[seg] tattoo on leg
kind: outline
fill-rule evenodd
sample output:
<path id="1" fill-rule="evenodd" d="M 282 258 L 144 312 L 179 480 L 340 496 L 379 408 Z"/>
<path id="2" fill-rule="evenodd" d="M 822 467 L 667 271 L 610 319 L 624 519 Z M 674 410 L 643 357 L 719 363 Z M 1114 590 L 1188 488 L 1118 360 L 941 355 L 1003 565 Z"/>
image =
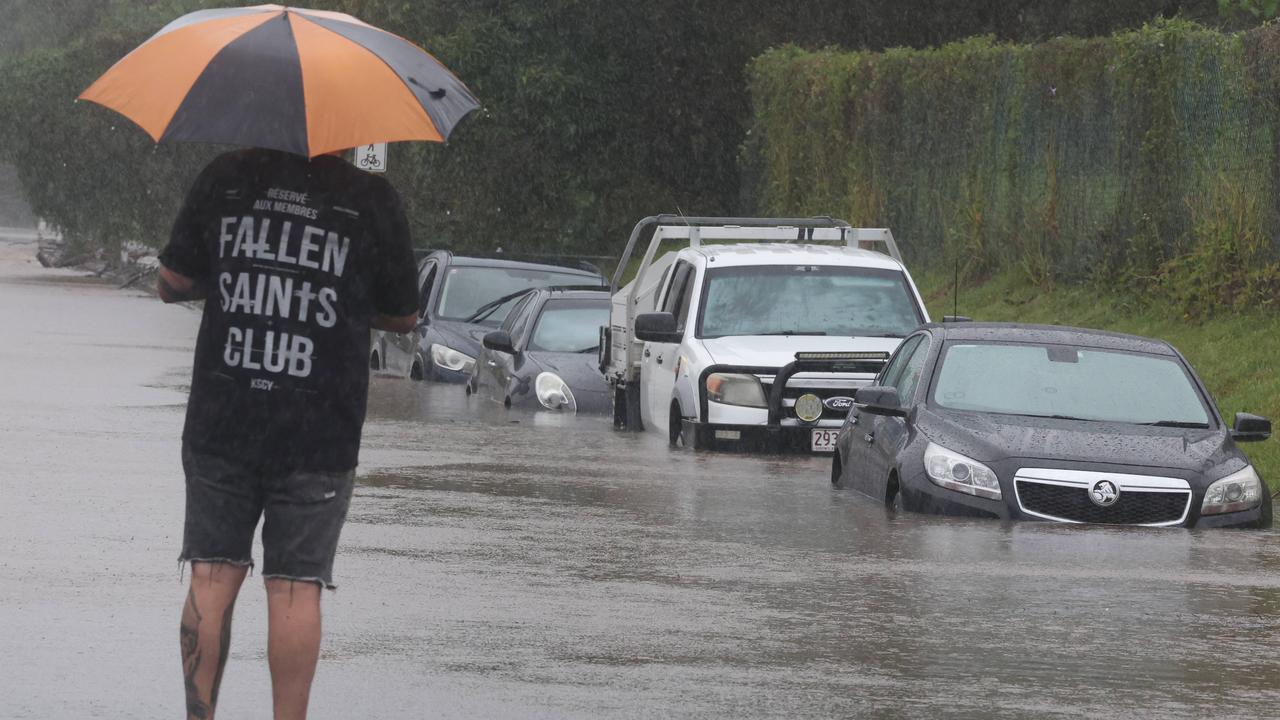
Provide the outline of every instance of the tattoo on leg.
<path id="1" fill-rule="evenodd" d="M 222 677 L 229 654 L 229 647 L 231 635 L 232 617 L 236 599 L 232 599 L 223 616 L 220 630 L 219 645 L 219 658 L 210 696 L 210 706 L 216 706 Z"/>
<path id="2" fill-rule="evenodd" d="M 183 664 L 188 718 L 207 719 L 213 714 L 211 708 L 201 700 L 195 678 L 201 664 L 201 654 L 199 648 L 199 627 L 202 617 L 196 603 L 193 588 L 188 593 L 187 603 L 192 621 L 188 622 L 187 612 L 185 613 L 180 626 L 180 640 Z"/>

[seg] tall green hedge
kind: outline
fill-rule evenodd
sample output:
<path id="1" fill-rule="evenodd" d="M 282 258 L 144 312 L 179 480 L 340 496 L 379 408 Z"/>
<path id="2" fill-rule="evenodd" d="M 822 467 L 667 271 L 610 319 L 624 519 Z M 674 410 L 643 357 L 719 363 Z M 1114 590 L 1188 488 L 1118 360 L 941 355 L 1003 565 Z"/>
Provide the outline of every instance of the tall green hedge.
<path id="1" fill-rule="evenodd" d="M 352 13 L 428 48 L 466 82 L 485 105 L 461 123 L 447 145 L 398 142 L 390 151 L 388 177 L 403 196 L 418 245 L 481 252 L 569 252 L 614 256 L 636 219 L 655 212 L 726 213 L 738 201 L 737 149 L 749 111 L 744 78 L 745 63 L 768 44 L 744 40 L 754 28 L 754 9 L 773 6 L 759 0 L 710 0 L 692 5 L 685 0 L 621 3 L 610 0 L 551 0 L 518 4 L 501 0 L 312 0 L 308 6 Z M 17 55 L 0 47 L 0 161 L 14 165 L 33 210 L 87 249 L 110 248 L 128 239 L 162 245 L 178 202 L 201 165 L 220 148 L 168 144 L 157 146 L 127 120 L 95 105 L 72 100 L 107 68 L 175 16 L 207 5 L 236 4 L 221 0 L 63 0 L 82 9 L 97 8 L 89 28 L 66 41 Z"/>
<path id="2" fill-rule="evenodd" d="M 1280 228 L 1277 170 L 1280 28 L 1273 26 L 1230 35 L 1174 19 L 1102 39 L 1061 38 L 1037 45 L 999 44 L 989 38 L 976 38 L 934 49 L 881 52 L 803 51 L 790 46 L 764 53 L 749 68 L 755 120 L 745 150 L 762 210 L 776 214 L 835 213 L 859 224 L 892 227 L 914 266 L 939 269 L 958 261 L 968 277 L 1014 269 L 1036 283 L 1095 281 L 1123 285 L 1154 299 L 1176 303 L 1190 315 L 1258 303 L 1280 310 Z"/>

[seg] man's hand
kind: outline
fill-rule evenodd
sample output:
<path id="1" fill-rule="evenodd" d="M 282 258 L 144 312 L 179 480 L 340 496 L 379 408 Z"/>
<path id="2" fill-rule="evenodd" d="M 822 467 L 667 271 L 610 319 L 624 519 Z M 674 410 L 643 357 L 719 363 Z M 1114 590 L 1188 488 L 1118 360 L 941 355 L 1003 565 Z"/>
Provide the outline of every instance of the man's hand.
<path id="1" fill-rule="evenodd" d="M 161 264 L 158 271 L 157 290 L 160 297 L 165 303 L 172 303 L 203 299 L 207 296 L 207 288 L 200 285 L 193 279 L 175 272 Z"/>
<path id="2" fill-rule="evenodd" d="M 416 328 L 418 320 L 417 315 L 413 314 L 402 316 L 392 316 L 377 314 L 373 316 L 371 324 L 373 328 L 386 331 L 398 333 L 408 333 L 412 331 Z"/>

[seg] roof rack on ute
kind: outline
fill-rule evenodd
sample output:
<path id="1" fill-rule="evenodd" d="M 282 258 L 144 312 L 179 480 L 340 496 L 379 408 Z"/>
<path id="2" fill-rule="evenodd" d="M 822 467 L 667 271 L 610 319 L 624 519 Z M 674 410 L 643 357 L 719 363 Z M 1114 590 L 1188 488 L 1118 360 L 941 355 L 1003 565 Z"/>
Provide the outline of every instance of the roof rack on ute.
<path id="1" fill-rule="evenodd" d="M 879 243 L 884 245 L 888 255 L 901 264 L 902 259 L 891 231 L 885 228 L 853 228 L 846 221 L 828 216 L 818 216 L 806 218 L 728 217 L 690 217 L 674 214 L 662 214 L 644 218 L 635 225 L 611 281 L 610 293 L 616 293 L 640 237 L 652 227 L 653 233 L 637 274 L 635 287 L 639 287 L 663 240 L 676 239 L 687 240 L 690 246 L 698 247 L 703 240 L 731 240 L 739 242 L 838 242 L 857 249 L 863 243 Z"/>

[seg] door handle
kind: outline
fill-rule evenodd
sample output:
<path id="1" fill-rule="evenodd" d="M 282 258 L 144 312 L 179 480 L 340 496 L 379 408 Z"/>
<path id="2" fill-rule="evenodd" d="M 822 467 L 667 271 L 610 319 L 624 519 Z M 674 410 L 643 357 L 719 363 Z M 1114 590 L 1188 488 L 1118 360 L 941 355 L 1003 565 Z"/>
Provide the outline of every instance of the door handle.
<path id="1" fill-rule="evenodd" d="M 864 436 L 864 440 L 868 443 L 872 443 L 874 440 L 874 433 L 866 433 Z"/>
<path id="2" fill-rule="evenodd" d="M 491 367 L 497 367 L 498 363 L 496 361 L 492 360 L 487 360 L 487 365 Z"/>

